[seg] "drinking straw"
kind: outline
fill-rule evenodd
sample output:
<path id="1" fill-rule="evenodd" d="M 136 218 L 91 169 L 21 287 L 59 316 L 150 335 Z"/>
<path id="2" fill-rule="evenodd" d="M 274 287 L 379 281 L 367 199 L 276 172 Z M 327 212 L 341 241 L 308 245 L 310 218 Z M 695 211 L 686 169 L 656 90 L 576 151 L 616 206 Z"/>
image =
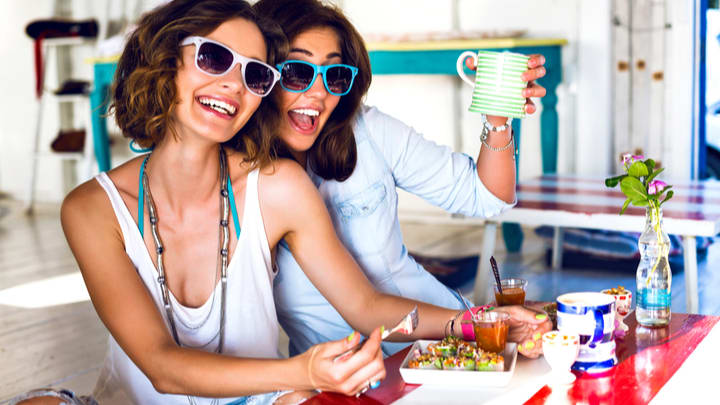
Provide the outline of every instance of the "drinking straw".
<path id="1" fill-rule="evenodd" d="M 465 298 L 462 294 L 459 289 L 455 289 L 455 290 L 459 296 L 460 296 L 463 303 L 469 312 L 470 312 L 472 320 L 475 321 L 476 319 L 476 315 L 472 310 Z"/>
<path id="2" fill-rule="evenodd" d="M 497 265 L 496 261 L 492 255 L 490 259 L 491 266 L 496 282 L 497 287 L 500 294 L 502 295 L 502 288 Z"/>

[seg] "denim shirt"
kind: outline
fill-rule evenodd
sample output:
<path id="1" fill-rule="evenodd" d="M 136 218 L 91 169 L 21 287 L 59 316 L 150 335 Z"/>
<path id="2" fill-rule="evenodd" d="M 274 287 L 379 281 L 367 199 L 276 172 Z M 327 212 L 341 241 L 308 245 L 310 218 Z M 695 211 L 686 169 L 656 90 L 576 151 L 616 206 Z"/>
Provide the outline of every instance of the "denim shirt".
<path id="1" fill-rule="evenodd" d="M 397 187 L 412 193 L 450 212 L 479 217 L 488 217 L 496 215 L 512 206 L 494 196 L 478 178 L 476 164 L 470 156 L 454 152 L 448 147 L 426 140 L 412 128 L 374 108 L 364 107 L 357 115 L 354 126 L 357 152 L 357 164 L 351 176 L 343 182 L 322 179 L 309 170 L 309 174 L 325 202 L 339 238 L 355 259 L 371 283 L 381 292 L 413 299 L 444 307 L 462 309 L 463 305 L 456 293 L 445 286 L 410 257 L 403 242 L 398 215 L 398 200 Z M 279 271 L 274 284 L 275 303 L 279 321 L 290 338 L 290 354 L 294 355 L 305 351 L 314 344 L 347 337 L 353 330 L 309 280 L 297 263 L 284 242 L 278 245 L 276 258 Z M 392 354 L 405 347 L 408 343 L 383 343 L 384 354 Z"/>

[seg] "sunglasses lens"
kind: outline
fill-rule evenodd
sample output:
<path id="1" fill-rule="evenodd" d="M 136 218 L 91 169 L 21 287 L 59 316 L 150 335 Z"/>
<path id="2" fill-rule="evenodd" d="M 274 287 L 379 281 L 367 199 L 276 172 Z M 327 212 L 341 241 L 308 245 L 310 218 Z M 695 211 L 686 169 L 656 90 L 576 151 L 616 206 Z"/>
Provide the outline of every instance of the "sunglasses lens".
<path id="1" fill-rule="evenodd" d="M 326 72 L 325 81 L 326 81 L 329 91 L 336 94 L 343 94 L 349 91 L 353 79 L 352 70 L 345 66 L 335 66 L 330 68 Z"/>
<path id="2" fill-rule="evenodd" d="M 308 88 L 314 77 L 315 71 L 312 66 L 302 63 L 290 62 L 283 65 L 282 72 L 282 78 L 281 78 L 283 86 L 289 90 L 294 91 L 302 91 Z"/>
<path id="3" fill-rule="evenodd" d="M 228 49 L 213 43 L 207 42 L 203 42 L 197 53 L 197 63 L 198 67 L 208 73 L 217 75 L 225 73 L 230 67 L 234 59 L 233 56 Z"/>
<path id="4" fill-rule="evenodd" d="M 245 68 L 245 80 L 246 84 L 250 90 L 259 95 L 265 95 L 271 90 L 274 83 L 274 76 L 272 71 L 269 67 L 257 62 L 250 61 Z"/>

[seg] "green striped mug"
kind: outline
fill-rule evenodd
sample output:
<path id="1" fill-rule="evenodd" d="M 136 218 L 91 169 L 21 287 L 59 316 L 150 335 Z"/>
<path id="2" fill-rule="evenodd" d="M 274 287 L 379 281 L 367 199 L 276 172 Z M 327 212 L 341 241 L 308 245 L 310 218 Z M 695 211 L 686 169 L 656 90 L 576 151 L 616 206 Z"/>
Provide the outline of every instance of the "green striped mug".
<path id="1" fill-rule="evenodd" d="M 462 52 L 457 61 L 457 72 L 461 79 L 473 87 L 473 93 L 469 111 L 492 115 L 516 118 L 525 118 L 524 106 L 527 100 L 522 94 L 522 90 L 527 87 L 527 82 L 522 80 L 521 76 L 528 68 L 528 56 L 516 53 L 487 51 L 480 50 L 476 53 L 472 51 Z M 464 69 L 464 64 L 468 57 L 472 58 L 477 67 L 474 80 L 466 75 Z"/>

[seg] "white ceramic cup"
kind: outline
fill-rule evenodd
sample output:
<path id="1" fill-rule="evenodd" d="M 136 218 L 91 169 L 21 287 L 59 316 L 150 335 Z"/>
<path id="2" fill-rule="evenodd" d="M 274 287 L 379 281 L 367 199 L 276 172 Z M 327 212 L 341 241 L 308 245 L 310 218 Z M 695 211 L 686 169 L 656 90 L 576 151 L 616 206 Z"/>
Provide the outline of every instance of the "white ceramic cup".
<path id="1" fill-rule="evenodd" d="M 543 350 L 544 357 L 552 369 L 551 379 L 551 383 L 564 384 L 572 383 L 577 377 L 569 370 L 577 358 L 579 353 L 579 336 L 574 333 L 568 333 L 557 331 L 551 331 L 544 334 L 542 338 Z"/>
<path id="2" fill-rule="evenodd" d="M 624 318 L 628 315 L 631 309 L 632 305 L 632 292 L 628 290 L 625 290 L 621 293 L 617 294 L 613 294 L 612 289 L 607 289 L 600 291 L 603 293 L 614 297 L 616 304 L 616 317 L 618 321 L 618 326 L 622 331 L 628 332 L 629 328 L 624 322 Z"/>

